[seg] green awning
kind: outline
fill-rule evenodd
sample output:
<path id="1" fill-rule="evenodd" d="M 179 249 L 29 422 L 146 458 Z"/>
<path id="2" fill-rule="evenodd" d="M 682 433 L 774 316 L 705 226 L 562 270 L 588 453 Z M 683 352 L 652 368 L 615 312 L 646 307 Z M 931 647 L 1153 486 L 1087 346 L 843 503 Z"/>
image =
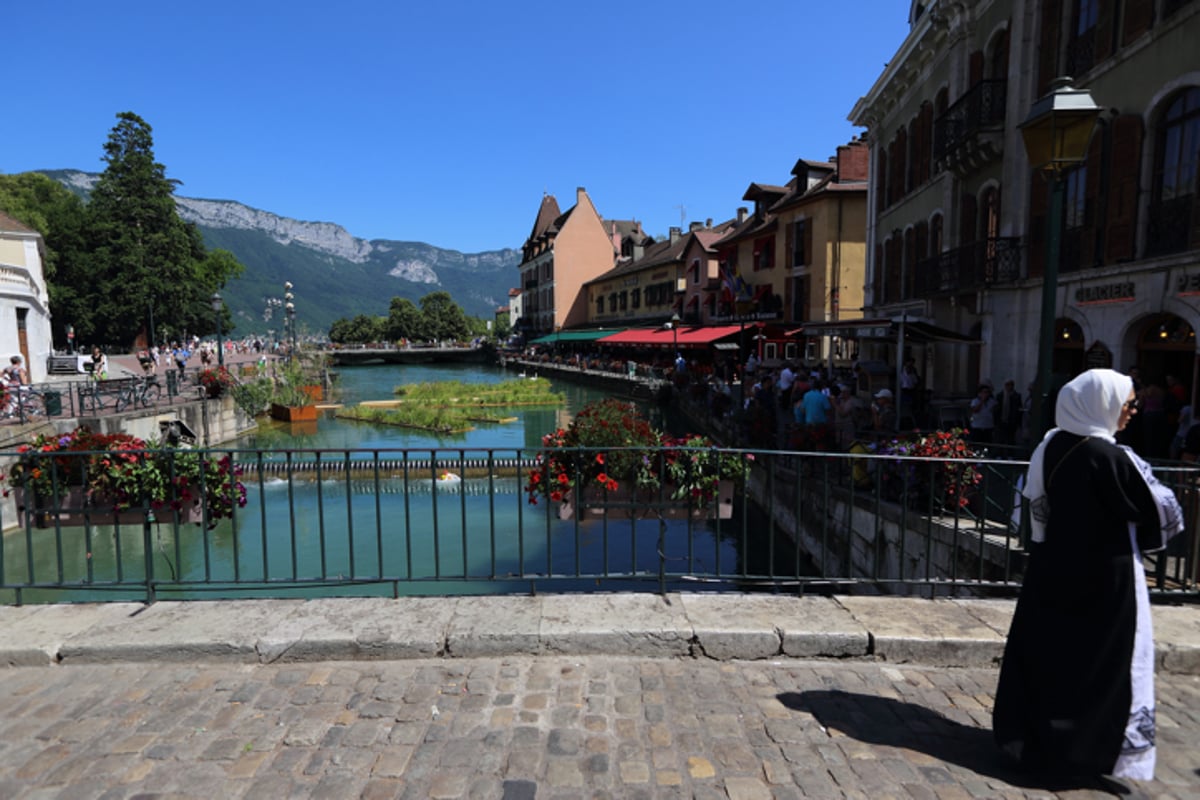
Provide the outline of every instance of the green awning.
<path id="1" fill-rule="evenodd" d="M 608 328 L 610 329 L 576 330 L 560 331 L 532 340 L 529 344 L 549 344 L 561 342 L 588 342 L 597 340 L 625 330 L 625 328 Z"/>

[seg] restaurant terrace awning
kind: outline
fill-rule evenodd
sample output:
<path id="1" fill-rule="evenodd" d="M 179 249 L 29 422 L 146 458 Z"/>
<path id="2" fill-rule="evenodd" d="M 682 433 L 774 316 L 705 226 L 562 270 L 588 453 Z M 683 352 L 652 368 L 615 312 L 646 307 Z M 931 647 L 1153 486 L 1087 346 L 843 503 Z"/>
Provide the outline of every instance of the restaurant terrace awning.
<path id="1" fill-rule="evenodd" d="M 625 330 L 621 328 L 612 328 L 608 329 L 578 330 L 561 331 L 546 335 L 533 340 L 529 344 L 548 344 L 560 342 L 586 342 L 595 341 Z"/>
<path id="2" fill-rule="evenodd" d="M 787 336 L 834 336 L 845 339 L 874 339 L 894 342 L 898 340 L 900 329 L 903 324 L 905 340 L 910 343 L 923 344 L 938 342 L 979 345 L 983 342 L 969 336 L 929 323 L 914 320 L 864 319 L 811 323 L 787 332 Z"/>
<path id="3" fill-rule="evenodd" d="M 735 335 L 741 330 L 740 326 L 709 326 L 687 327 L 682 326 L 676 329 L 664 328 L 640 329 L 630 329 L 598 340 L 599 344 L 607 345 L 616 344 L 657 346 L 700 347 L 708 345 L 720 339 Z"/>

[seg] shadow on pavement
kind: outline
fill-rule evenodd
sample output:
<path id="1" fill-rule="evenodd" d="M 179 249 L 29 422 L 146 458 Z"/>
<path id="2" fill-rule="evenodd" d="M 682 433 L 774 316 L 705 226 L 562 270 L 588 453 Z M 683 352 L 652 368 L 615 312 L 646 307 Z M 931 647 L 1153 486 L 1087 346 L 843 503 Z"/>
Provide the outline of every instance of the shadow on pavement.
<path id="1" fill-rule="evenodd" d="M 917 751 L 947 764 L 956 765 L 984 777 L 999 780 L 1017 787 L 1059 791 L 1086 789 L 1101 791 L 1118 796 L 1130 794 L 1130 790 L 1118 782 L 1104 777 L 1031 775 L 1015 770 L 995 746 L 991 730 L 960 723 L 921 705 L 878 696 L 833 690 L 780 693 L 777 697 L 783 705 L 792 710 L 809 713 L 823 726 L 863 742 Z M 916 767 L 930 786 L 954 780 L 937 767 Z"/>

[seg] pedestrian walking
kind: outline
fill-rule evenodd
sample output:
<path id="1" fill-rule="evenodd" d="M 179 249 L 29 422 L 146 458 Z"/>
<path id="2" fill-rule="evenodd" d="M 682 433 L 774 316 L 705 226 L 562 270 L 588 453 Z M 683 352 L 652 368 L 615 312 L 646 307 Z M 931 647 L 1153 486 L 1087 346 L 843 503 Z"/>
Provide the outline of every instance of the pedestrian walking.
<path id="1" fill-rule="evenodd" d="M 1155 479 L 1148 464 L 1130 449 L 1116 444 L 1115 436 L 1137 411 L 1132 378 L 1109 369 L 1091 369 L 1074 378 L 1058 393 L 1055 426 L 1033 452 L 1023 493 L 1030 505 L 1032 521 L 1030 556 L 1003 657 L 993 716 L 996 744 L 1030 771 L 1152 780 L 1155 766 L 1154 646 L 1152 641 L 1149 596 L 1142 564 L 1143 553 L 1162 549 L 1183 527 L 1182 510 L 1172 491 Z"/>

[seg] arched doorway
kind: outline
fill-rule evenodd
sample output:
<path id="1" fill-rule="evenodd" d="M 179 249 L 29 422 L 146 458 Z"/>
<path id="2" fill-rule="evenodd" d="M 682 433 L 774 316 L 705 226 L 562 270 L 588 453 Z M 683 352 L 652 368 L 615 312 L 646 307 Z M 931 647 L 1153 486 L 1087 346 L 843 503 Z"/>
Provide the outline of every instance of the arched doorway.
<path id="1" fill-rule="evenodd" d="M 1187 321 L 1175 315 L 1165 313 L 1149 316 L 1144 320 L 1136 338 L 1137 364 L 1142 381 L 1165 385 L 1167 376 L 1172 376 L 1183 384 L 1189 397 L 1194 399 L 1196 348 L 1195 331 Z"/>
<path id="2" fill-rule="evenodd" d="M 1086 363 L 1083 332 L 1079 324 L 1070 319 L 1058 318 L 1055 323 L 1055 329 L 1052 359 L 1052 372 L 1066 382 L 1086 369 Z"/>

